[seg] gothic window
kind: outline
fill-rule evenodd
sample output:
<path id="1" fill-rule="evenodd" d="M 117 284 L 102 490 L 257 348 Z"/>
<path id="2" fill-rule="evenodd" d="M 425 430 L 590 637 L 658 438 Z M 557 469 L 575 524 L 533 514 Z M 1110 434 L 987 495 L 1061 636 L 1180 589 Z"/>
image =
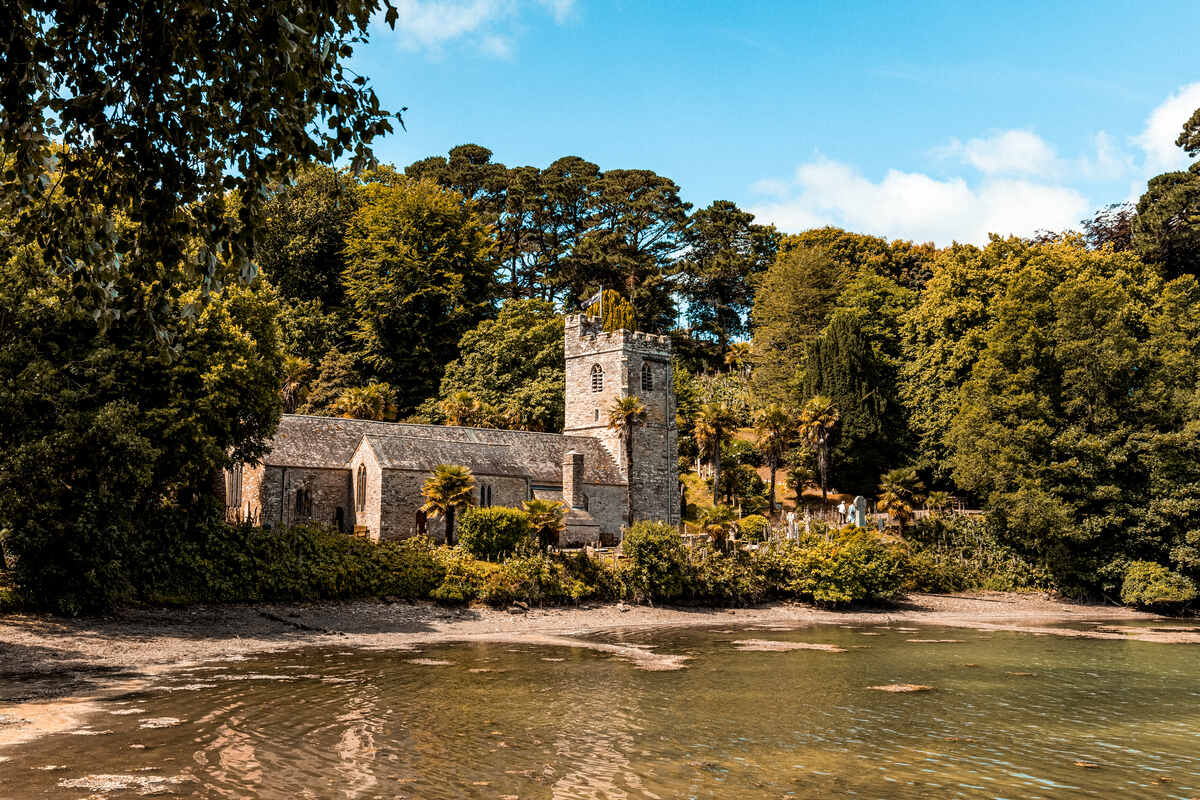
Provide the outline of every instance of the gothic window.
<path id="1" fill-rule="evenodd" d="M 360 464 L 358 471 L 356 493 L 356 507 L 359 512 L 365 511 L 366 505 L 366 474 L 365 465 Z"/>
<path id="2" fill-rule="evenodd" d="M 604 382 L 603 368 L 598 364 L 592 366 L 591 375 L 591 388 L 593 392 L 599 392 L 603 390 L 603 380 Z"/>
<path id="3" fill-rule="evenodd" d="M 312 505 L 311 493 L 306 489 L 296 489 L 294 514 L 296 518 L 306 518 L 311 517 Z"/>
<path id="4" fill-rule="evenodd" d="M 641 388 L 643 392 L 649 392 L 653 390 L 653 379 L 651 367 L 648 362 L 643 362 L 641 369 Z"/>
<path id="5" fill-rule="evenodd" d="M 487 483 L 479 483 L 480 500 L 479 505 L 483 508 L 491 507 L 492 503 L 492 486 Z"/>

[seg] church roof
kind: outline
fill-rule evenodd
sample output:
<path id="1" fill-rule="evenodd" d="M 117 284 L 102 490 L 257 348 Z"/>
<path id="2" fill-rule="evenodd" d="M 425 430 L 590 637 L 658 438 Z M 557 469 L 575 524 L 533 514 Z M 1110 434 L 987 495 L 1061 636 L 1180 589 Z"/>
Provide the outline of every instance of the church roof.
<path id="1" fill-rule="evenodd" d="M 585 482 L 614 485 L 624 483 L 614 460 L 597 438 L 521 431 L 413 424 L 298 415 L 283 415 L 269 451 L 262 460 L 267 465 L 334 469 L 346 468 L 362 438 L 366 436 L 382 466 L 387 469 L 430 470 L 439 463 L 462 464 L 481 474 L 503 474 L 527 477 L 536 482 L 561 484 L 563 455 L 572 449 L 584 454 Z"/>

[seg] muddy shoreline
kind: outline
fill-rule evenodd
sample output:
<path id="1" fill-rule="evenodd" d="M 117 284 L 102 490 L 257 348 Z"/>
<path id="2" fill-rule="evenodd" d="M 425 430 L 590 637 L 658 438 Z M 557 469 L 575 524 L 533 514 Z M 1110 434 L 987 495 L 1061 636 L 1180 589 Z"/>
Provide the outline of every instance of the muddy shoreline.
<path id="1" fill-rule="evenodd" d="M 200 661 L 321 645 L 399 649 L 453 641 L 542 641 L 558 645 L 591 647 L 587 634 L 622 628 L 697 626 L 794 628 L 817 624 L 865 625 L 914 624 L 1160 642 L 1200 643 L 1200 625 L 1193 630 L 1157 631 L 1151 628 L 1121 629 L 1122 623 L 1153 621 L 1159 617 L 1120 607 L 1072 603 L 1037 594 L 981 593 L 952 595 L 911 595 L 885 608 L 831 611 L 796 603 L 780 603 L 745 609 L 718 609 L 609 605 L 507 611 L 488 608 L 446 608 L 430 603 L 360 602 L 198 607 L 183 609 L 131 609 L 106 617 L 75 620 L 35 615 L 0 615 L 0 705 L 82 694 L 97 686 Z M 1092 622 L 1087 631 L 1064 626 Z"/>

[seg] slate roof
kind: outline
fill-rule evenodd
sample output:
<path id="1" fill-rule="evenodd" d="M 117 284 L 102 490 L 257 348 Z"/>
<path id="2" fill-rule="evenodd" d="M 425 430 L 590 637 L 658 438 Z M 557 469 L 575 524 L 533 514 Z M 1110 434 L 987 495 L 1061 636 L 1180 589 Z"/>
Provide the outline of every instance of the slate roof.
<path id="1" fill-rule="evenodd" d="M 481 474 L 508 474 L 528 477 L 537 483 L 561 484 L 563 457 L 568 450 L 584 453 L 585 481 L 592 484 L 623 485 L 623 480 L 614 460 L 597 438 L 505 430 L 412 424 L 298 415 L 283 415 L 269 451 L 262 461 L 268 465 L 335 469 L 346 468 L 360 442 L 365 435 L 385 469 L 429 470 L 440 463 L 462 464 Z"/>

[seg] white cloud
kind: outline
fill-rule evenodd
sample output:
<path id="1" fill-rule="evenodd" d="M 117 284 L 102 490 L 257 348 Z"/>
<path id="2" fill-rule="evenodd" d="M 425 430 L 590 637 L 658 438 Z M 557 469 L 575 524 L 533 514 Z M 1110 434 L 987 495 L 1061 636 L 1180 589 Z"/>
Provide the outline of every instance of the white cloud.
<path id="1" fill-rule="evenodd" d="M 1092 180 L 1116 180 L 1136 172 L 1137 168 L 1133 155 L 1122 149 L 1118 143 L 1106 131 L 1099 131 L 1093 138 L 1094 154 L 1080 156 L 1074 163 L 1075 169 L 1082 177 Z"/>
<path id="2" fill-rule="evenodd" d="M 1060 168 L 1054 149 L 1041 137 L 1029 130 L 1014 129 L 1000 132 L 985 138 L 973 138 L 964 143 L 956 139 L 936 151 L 942 157 L 956 159 L 988 175 L 1046 175 L 1058 172 Z"/>
<path id="3" fill-rule="evenodd" d="M 1145 171 L 1147 176 L 1186 167 L 1189 160 L 1187 156 L 1175 143 L 1183 125 L 1200 105 L 1200 81 L 1182 87 L 1164 101 L 1151 112 L 1141 133 L 1133 140 L 1145 153 Z"/>
<path id="4" fill-rule="evenodd" d="M 399 13 L 394 32 L 401 46 L 413 50 L 438 51 L 449 43 L 462 40 L 474 45 L 485 55 L 502 58 L 511 57 L 513 50 L 513 37 L 500 29 L 518 24 L 520 18 L 529 7 L 534 6 L 550 13 L 556 23 L 561 24 L 569 18 L 574 9 L 574 0 L 457 0 L 393 0 Z"/>
<path id="5" fill-rule="evenodd" d="M 1072 227 L 1092 209 L 1087 199 L 1073 188 L 1018 179 L 989 179 L 974 187 L 960 177 L 942 180 L 918 173 L 889 170 L 882 180 L 873 182 L 848 165 L 819 157 L 798 167 L 790 196 L 752 208 L 758 218 L 790 232 L 831 223 L 867 233 L 946 245 L 953 241 L 985 244 L 989 233 L 1028 235 L 1040 229 L 1060 230 Z"/>

